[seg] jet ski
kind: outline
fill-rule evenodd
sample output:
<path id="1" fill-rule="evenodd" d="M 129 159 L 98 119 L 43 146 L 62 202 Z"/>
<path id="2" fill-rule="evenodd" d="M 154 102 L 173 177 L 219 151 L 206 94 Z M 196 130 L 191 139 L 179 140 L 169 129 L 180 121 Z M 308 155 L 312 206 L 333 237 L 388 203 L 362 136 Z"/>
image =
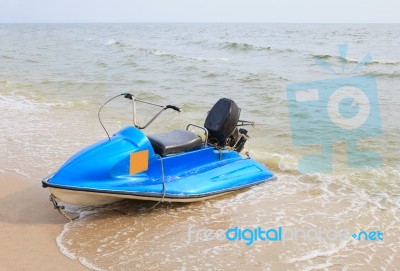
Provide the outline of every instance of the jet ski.
<path id="1" fill-rule="evenodd" d="M 262 183 L 275 178 L 272 172 L 262 164 L 240 153 L 249 137 L 248 132 L 243 126 L 254 125 L 254 122 L 240 120 L 240 109 L 234 101 L 226 98 L 220 99 L 212 108 L 207 115 L 204 126 L 189 123 L 185 129 L 178 129 L 157 134 L 146 134 L 142 131 L 149 125 L 163 112 L 169 109 L 181 111 L 177 106 L 169 105 L 165 106 L 138 99 L 133 94 L 124 93 L 114 97 L 103 104 L 98 113 L 100 122 L 109 137 L 78 152 L 68 160 L 54 173 L 42 180 L 42 186 L 50 190 L 52 200 L 57 208 L 57 201 L 75 205 L 99 205 L 112 203 L 124 199 L 131 199 L 152 201 L 181 202 L 193 202 L 208 199 L 241 189 Z M 101 120 L 100 115 L 101 110 L 110 100 L 121 96 L 132 100 L 133 114 L 133 125 L 124 128 L 110 137 Z M 143 103 L 148 105 L 160 107 L 160 111 L 144 126 L 138 125 L 136 121 L 136 103 Z"/>

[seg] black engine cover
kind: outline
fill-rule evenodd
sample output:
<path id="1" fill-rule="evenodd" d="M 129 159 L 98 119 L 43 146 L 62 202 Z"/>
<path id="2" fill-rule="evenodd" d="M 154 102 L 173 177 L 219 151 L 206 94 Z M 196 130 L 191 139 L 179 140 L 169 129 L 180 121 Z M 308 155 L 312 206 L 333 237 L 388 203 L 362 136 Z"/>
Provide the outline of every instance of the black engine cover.
<path id="1" fill-rule="evenodd" d="M 209 131 L 209 140 L 217 140 L 219 144 L 224 144 L 225 140 L 233 133 L 236 127 L 239 120 L 240 114 L 240 109 L 235 102 L 231 100 L 226 98 L 222 98 L 213 106 L 207 117 L 205 121 L 204 127 Z"/>

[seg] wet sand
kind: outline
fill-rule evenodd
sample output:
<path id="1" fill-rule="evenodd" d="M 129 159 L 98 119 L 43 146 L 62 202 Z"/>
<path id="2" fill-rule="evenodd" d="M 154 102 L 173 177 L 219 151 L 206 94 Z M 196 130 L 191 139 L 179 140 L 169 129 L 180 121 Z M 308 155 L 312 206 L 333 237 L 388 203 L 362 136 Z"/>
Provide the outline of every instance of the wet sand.
<path id="1" fill-rule="evenodd" d="M 77 261 L 72 260 L 62 255 L 56 243 L 56 238 L 62 230 L 63 225 L 66 223 L 66 219 L 53 209 L 52 204 L 48 199 L 48 191 L 41 188 L 41 183 L 13 173 L 8 172 L 0 174 L 0 269 L 9 271 L 16 270 L 20 271 L 27 270 L 88 270 Z"/>

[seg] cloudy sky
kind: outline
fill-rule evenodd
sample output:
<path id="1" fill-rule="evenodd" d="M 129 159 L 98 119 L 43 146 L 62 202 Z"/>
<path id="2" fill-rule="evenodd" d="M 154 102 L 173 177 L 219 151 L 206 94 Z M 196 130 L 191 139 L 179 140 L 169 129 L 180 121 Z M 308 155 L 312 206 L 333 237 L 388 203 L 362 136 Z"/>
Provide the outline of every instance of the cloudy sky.
<path id="1" fill-rule="evenodd" d="M 310 22 L 323 23 L 400 23 L 400 0 L 394 0 L 254 0 L 140 0 L 12 0 L 0 0 L 0 22 L 8 22 L 12 23 L 19 22 L 75 22 L 79 23 L 96 22 L 273 22 L 293 22 L 306 23 Z"/>

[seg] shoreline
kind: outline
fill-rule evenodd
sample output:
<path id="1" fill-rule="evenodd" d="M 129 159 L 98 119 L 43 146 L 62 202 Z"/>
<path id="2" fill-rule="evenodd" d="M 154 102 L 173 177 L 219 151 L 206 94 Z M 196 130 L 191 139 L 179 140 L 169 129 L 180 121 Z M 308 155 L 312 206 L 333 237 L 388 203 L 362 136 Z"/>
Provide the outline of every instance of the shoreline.
<path id="1" fill-rule="evenodd" d="M 85 267 L 77 260 L 72 260 L 62 254 L 56 243 L 57 236 L 62 232 L 64 224 L 69 222 L 55 210 L 48 198 L 49 194 L 47 190 L 42 188 L 40 182 L 35 182 L 23 176 L 10 172 L 0 173 L 0 244 L 0 270 L 58 270 L 62 271 L 67 270 L 90 270 Z"/>

